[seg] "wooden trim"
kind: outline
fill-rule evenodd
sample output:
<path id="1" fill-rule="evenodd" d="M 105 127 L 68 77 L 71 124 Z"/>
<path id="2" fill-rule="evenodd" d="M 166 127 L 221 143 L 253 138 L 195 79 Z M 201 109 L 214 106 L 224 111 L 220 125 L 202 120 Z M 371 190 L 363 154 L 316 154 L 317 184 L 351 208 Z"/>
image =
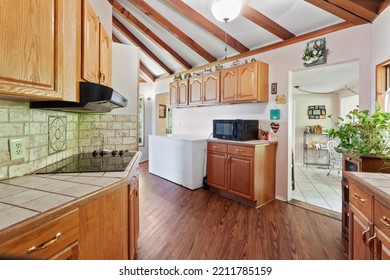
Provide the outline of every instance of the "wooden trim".
<path id="1" fill-rule="evenodd" d="M 378 15 L 377 13 L 370 10 L 366 7 L 364 7 L 361 5 L 350 0 L 329 0 L 327 1 L 331 3 L 354 14 L 365 19 L 366 20 L 372 22 Z"/>
<path id="2" fill-rule="evenodd" d="M 207 68 L 223 63 L 225 63 L 246 57 L 252 56 L 261 53 L 293 44 L 298 42 L 305 41 L 309 39 L 321 36 L 348 28 L 354 26 L 354 25 L 348 22 L 344 22 L 337 24 L 324 28 L 315 31 L 300 35 L 290 39 L 253 50 L 246 53 L 230 57 L 226 60 L 222 60 L 211 63 L 197 67 L 192 68 L 192 69 L 177 73 L 174 75 L 190 73 L 202 70 L 202 69 Z M 170 76 L 162 77 L 155 80 L 159 81 L 172 78 L 175 76 L 171 75 Z"/>
<path id="3" fill-rule="evenodd" d="M 199 55 L 209 62 L 213 62 L 217 60 L 216 58 L 205 49 L 193 40 L 177 27 L 165 18 L 155 10 L 151 7 L 143 0 L 129 0 L 130 3 L 134 5 L 139 9 L 146 15 L 162 26 L 164 28 L 170 32 L 177 38 Z"/>
<path id="4" fill-rule="evenodd" d="M 118 43 L 122 43 L 118 37 L 117 37 L 113 34 L 112 33 L 112 38 L 113 42 Z"/>
<path id="5" fill-rule="evenodd" d="M 378 14 L 382 13 L 389 5 L 390 7 L 390 0 L 387 0 L 383 1 L 383 2 L 379 4 L 378 9 Z"/>
<path id="6" fill-rule="evenodd" d="M 351 24 L 358 25 L 367 23 L 370 22 L 337 6 L 324 0 L 304 0 L 307 2 L 330 13 L 338 17 L 343 19 L 348 22 L 353 23 Z"/>
<path id="7" fill-rule="evenodd" d="M 192 68 L 192 65 L 189 63 L 182 57 L 172 48 L 159 37 L 139 20 L 117 1 L 115 1 L 113 5 L 113 10 L 117 12 L 120 15 L 128 22 L 138 29 L 143 34 L 149 39 L 164 49 L 180 64 L 186 69 Z"/>
<path id="8" fill-rule="evenodd" d="M 149 49 L 134 35 L 120 22 L 114 17 L 112 17 L 113 25 L 118 30 L 129 39 L 132 43 L 138 47 L 148 56 L 160 66 L 169 74 L 173 74 L 173 71 L 166 65 Z"/>
<path id="9" fill-rule="evenodd" d="M 188 18 L 195 23 L 219 39 L 225 43 L 225 31 L 220 28 L 214 24 L 205 17 L 180 0 L 165 0 L 164 2 L 169 5 L 182 15 Z M 249 51 L 249 48 L 231 36 L 232 35 L 227 34 L 226 40 L 228 45 L 236 50 L 241 53 Z"/>
<path id="10" fill-rule="evenodd" d="M 150 70 L 141 62 L 140 65 L 140 70 L 144 75 L 142 76 L 151 82 L 153 82 L 157 79 L 156 78 Z"/>
<path id="11" fill-rule="evenodd" d="M 381 107 L 381 112 L 384 112 L 385 99 L 386 85 L 386 69 L 389 64 L 390 66 L 390 59 L 376 65 L 376 100 L 379 104 Z"/>
<path id="12" fill-rule="evenodd" d="M 241 11 L 241 15 L 243 16 L 254 23 L 265 29 L 281 39 L 286 40 L 295 37 L 295 35 L 269 18 L 264 15 L 256 10 L 247 5 L 243 7 Z"/>

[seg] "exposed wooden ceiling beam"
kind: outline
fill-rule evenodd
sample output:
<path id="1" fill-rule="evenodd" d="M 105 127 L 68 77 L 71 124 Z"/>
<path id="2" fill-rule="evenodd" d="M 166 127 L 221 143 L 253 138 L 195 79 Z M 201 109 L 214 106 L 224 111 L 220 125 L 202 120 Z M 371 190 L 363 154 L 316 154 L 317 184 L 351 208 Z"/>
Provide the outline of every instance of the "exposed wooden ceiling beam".
<path id="1" fill-rule="evenodd" d="M 377 13 L 350 0 L 328 0 L 328 2 L 329 2 L 352 13 L 361 17 L 367 20 L 368 21 L 373 22 L 373 21 L 378 15 Z"/>
<path id="2" fill-rule="evenodd" d="M 369 21 L 363 18 L 349 12 L 325 0 L 304 0 L 307 2 L 324 10 L 351 23 L 355 25 L 365 24 L 369 22 Z"/>
<path id="3" fill-rule="evenodd" d="M 127 0 L 134 5 L 144 13 L 156 22 L 173 34 L 177 38 L 206 60 L 206 61 L 211 62 L 218 60 L 205 49 L 193 40 L 177 27 L 170 22 L 155 10 L 151 7 L 143 0 Z"/>
<path id="4" fill-rule="evenodd" d="M 390 6 L 390 0 L 387 0 L 383 1 L 383 2 L 379 4 L 378 9 L 378 14 L 379 14 L 389 6 Z"/>
<path id="5" fill-rule="evenodd" d="M 164 63 L 148 48 L 133 34 L 120 22 L 114 17 L 112 17 L 113 25 L 116 28 L 129 39 L 132 43 L 138 47 L 148 56 L 157 64 L 163 68 L 167 73 L 172 74 L 173 74 L 173 71 Z"/>
<path id="6" fill-rule="evenodd" d="M 113 42 L 118 43 L 122 43 L 119 38 L 117 38 L 113 33 L 112 36 Z"/>
<path id="7" fill-rule="evenodd" d="M 279 48 L 303 41 L 306 41 L 313 38 L 318 37 L 341 30 L 354 26 L 352 23 L 347 22 L 343 22 L 331 26 L 314 31 L 304 34 L 276 43 L 267 46 L 252 50 L 246 53 L 230 57 L 228 57 L 226 61 L 219 61 L 196 67 L 179 73 L 175 73 L 175 75 L 180 74 L 184 74 L 191 73 L 203 70 L 203 69 L 212 67 L 221 63 L 225 63 L 239 59 L 245 58 Z M 156 81 L 165 80 L 163 79 L 173 78 L 174 75 L 170 75 L 172 76 L 162 77 L 157 79 Z"/>
<path id="8" fill-rule="evenodd" d="M 241 15 L 256 24 L 275 35 L 276 36 L 284 40 L 286 40 L 295 37 L 295 35 L 286 29 L 256 10 L 247 5 L 244 5 L 241 11 Z"/>
<path id="9" fill-rule="evenodd" d="M 165 0 L 164 2 L 166 3 L 176 10 L 184 16 L 188 18 L 192 21 L 225 43 L 225 36 L 226 34 L 226 43 L 231 47 L 241 53 L 249 51 L 247 47 L 239 41 L 230 35 L 225 33 L 225 31 L 220 28 L 202 15 L 180 0 Z"/>
<path id="10" fill-rule="evenodd" d="M 144 78 L 145 78 L 151 82 L 153 82 L 157 79 L 156 78 L 150 70 L 141 62 L 140 63 L 140 71 L 144 74 L 143 77 Z"/>
<path id="11" fill-rule="evenodd" d="M 124 7 L 117 1 L 113 1 L 113 9 L 126 20 L 135 27 L 139 30 L 147 37 L 156 44 L 160 46 L 164 49 L 180 64 L 186 69 L 192 68 L 192 65 L 189 63 L 182 57 L 173 49 L 161 39 L 153 32 L 140 21 Z"/>

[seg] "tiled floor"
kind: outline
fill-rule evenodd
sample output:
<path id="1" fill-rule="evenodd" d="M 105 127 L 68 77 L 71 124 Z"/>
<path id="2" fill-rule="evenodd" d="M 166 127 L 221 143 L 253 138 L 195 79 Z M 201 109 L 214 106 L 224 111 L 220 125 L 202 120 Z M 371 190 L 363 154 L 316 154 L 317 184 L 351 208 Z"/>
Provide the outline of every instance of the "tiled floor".
<path id="1" fill-rule="evenodd" d="M 341 187 L 341 173 L 339 174 L 334 170 L 327 176 L 329 169 L 324 169 L 313 166 L 309 166 L 307 167 L 303 165 L 295 164 L 294 168 L 295 170 L 295 190 L 292 191 L 292 198 L 298 200 L 305 202 L 341 213 L 342 196 Z"/>

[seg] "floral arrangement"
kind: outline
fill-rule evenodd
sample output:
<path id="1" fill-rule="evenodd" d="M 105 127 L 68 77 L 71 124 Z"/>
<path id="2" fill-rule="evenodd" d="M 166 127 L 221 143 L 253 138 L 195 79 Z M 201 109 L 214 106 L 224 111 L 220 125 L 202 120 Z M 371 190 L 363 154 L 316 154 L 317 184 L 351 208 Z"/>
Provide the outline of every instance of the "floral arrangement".
<path id="1" fill-rule="evenodd" d="M 324 39 L 318 39 L 312 41 L 307 44 L 301 56 L 301 57 L 305 64 L 309 65 L 311 64 L 315 64 L 324 63 L 325 47 Z"/>

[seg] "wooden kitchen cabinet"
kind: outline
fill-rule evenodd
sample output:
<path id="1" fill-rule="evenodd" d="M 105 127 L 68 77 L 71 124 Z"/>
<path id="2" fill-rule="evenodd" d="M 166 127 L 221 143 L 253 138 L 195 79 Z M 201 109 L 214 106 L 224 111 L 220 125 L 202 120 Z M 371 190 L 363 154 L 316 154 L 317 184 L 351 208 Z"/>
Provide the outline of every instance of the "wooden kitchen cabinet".
<path id="1" fill-rule="evenodd" d="M 111 260 L 128 259 L 129 254 L 128 247 L 129 203 L 129 184 L 126 180 L 113 187 L 113 190 L 90 201 L 80 207 L 80 240 L 79 244 L 80 254 L 80 258 L 86 260 Z"/>
<path id="2" fill-rule="evenodd" d="M 185 80 L 181 80 L 170 83 L 170 105 L 173 105 L 179 107 L 183 107 L 188 105 L 188 83 L 189 79 L 183 79 Z"/>
<path id="3" fill-rule="evenodd" d="M 275 197 L 275 177 L 276 155 L 276 143 L 256 144 L 233 143 L 230 141 L 209 140 L 207 150 L 207 184 L 216 192 L 254 207 L 257 207 L 271 200 Z"/>
<path id="4" fill-rule="evenodd" d="M 6 252 L 8 258 L 9 257 L 24 259 L 78 259 L 79 249 L 78 245 L 79 235 L 79 213 L 78 208 L 72 211 L 43 224 L 12 239 L 0 244 L 0 252 Z"/>
<path id="5" fill-rule="evenodd" d="M 133 174 L 130 180 L 130 188 L 129 217 L 130 215 L 129 222 L 129 259 L 135 259 L 137 245 L 138 241 L 139 231 L 139 182 L 138 169 L 135 174 Z"/>
<path id="6" fill-rule="evenodd" d="M 80 2 L 76 0 L 53 0 L 41 1 L 19 0 L 12 1 L 0 0 L 0 13 L 7 16 L 0 21 L 0 59 L 3 63 L 0 69 L 0 95 L 33 100 L 56 100 L 77 101 L 76 72 L 79 56 L 77 55 L 79 42 L 78 35 L 80 8 Z"/>
<path id="7" fill-rule="evenodd" d="M 388 204 L 381 201 L 382 198 L 371 192 L 362 181 L 349 180 L 350 199 L 349 204 L 349 259 L 354 260 L 369 260 L 373 259 L 382 260 L 390 260 L 390 207 Z M 345 176 L 349 177 L 349 173 Z"/>
<path id="8" fill-rule="evenodd" d="M 170 99 L 170 105 L 175 106 L 177 105 L 178 93 L 178 84 L 175 80 L 175 82 L 170 83 L 169 87 Z"/>
<path id="9" fill-rule="evenodd" d="M 264 102 L 268 102 L 268 64 L 260 62 L 252 62 L 230 68 L 224 69 L 221 72 L 221 102 L 254 102 L 252 101 Z"/>
<path id="10" fill-rule="evenodd" d="M 91 82 L 103 84 L 107 86 L 111 86 L 112 76 L 112 39 L 104 29 L 97 15 L 88 0 L 83 0 L 83 23 L 82 50 L 82 79 Z"/>
<path id="11" fill-rule="evenodd" d="M 220 72 L 215 72 L 206 74 L 190 78 L 188 83 L 189 89 L 189 100 L 188 105 L 196 105 L 217 103 L 220 102 Z"/>

